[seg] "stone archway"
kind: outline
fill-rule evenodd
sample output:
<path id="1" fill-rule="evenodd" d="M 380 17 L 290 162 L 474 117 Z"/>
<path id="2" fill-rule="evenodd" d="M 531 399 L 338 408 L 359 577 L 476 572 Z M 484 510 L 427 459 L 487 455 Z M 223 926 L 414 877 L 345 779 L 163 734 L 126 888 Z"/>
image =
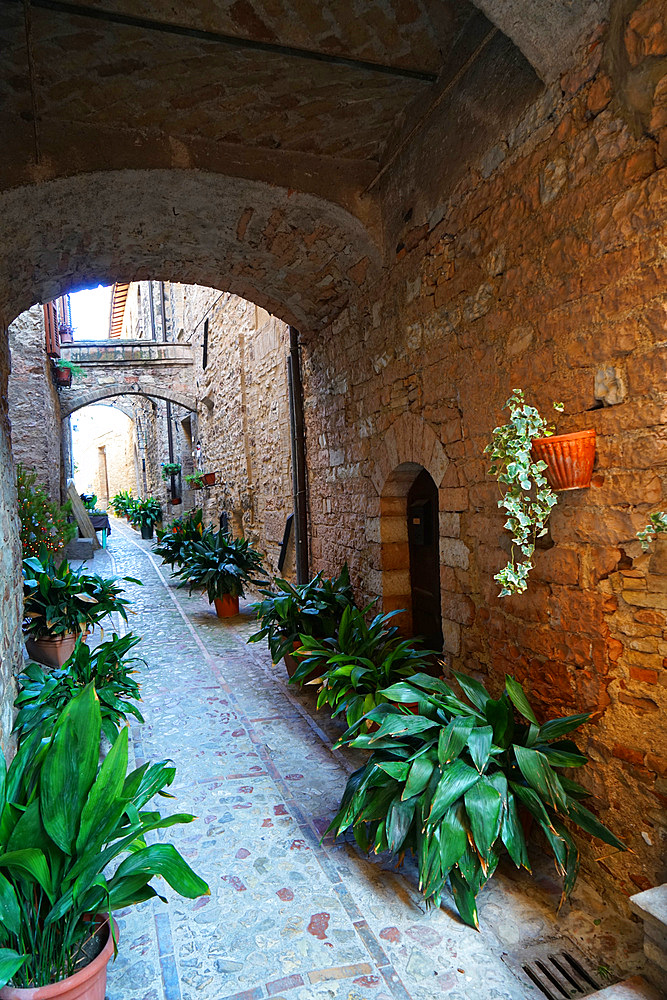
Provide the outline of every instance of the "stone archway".
<path id="1" fill-rule="evenodd" d="M 63 401 L 61 408 L 61 417 L 64 419 L 83 407 L 103 401 L 118 396 L 134 396 L 139 395 L 149 398 L 159 398 L 173 403 L 191 412 L 196 412 L 197 404 L 195 399 L 184 394 L 154 384 L 143 386 L 139 382 L 129 386 L 121 382 L 104 386 L 94 390 L 81 391 Z"/>
<path id="2" fill-rule="evenodd" d="M 412 596 L 410 576 L 407 512 L 408 496 L 411 487 L 421 472 L 426 470 L 438 488 L 444 478 L 449 462 L 443 446 L 433 430 L 426 422 L 412 413 L 406 412 L 393 423 L 385 435 L 371 477 L 378 496 L 379 546 L 382 607 L 385 612 L 405 609 L 405 613 L 399 617 L 400 626 L 409 634 L 412 630 Z"/>

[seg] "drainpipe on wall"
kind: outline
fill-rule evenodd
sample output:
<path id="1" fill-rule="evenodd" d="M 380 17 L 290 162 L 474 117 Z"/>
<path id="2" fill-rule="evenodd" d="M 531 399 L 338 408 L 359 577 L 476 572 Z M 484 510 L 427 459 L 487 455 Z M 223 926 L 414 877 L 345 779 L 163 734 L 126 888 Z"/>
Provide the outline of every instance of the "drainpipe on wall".
<path id="1" fill-rule="evenodd" d="M 298 331 L 290 325 L 290 351 L 287 364 L 290 422 L 295 535 L 295 554 L 297 583 L 306 583 L 309 577 L 308 529 L 305 436 L 305 429 L 303 405 L 303 391 Z"/>

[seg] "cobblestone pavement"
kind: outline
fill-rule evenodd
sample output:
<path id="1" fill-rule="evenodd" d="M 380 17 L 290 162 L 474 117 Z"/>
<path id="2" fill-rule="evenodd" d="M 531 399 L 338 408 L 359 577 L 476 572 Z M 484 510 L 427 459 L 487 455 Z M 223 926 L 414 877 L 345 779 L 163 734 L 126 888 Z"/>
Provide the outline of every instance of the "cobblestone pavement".
<path id="1" fill-rule="evenodd" d="M 189 862 L 210 884 L 212 895 L 190 902 L 168 892 L 168 906 L 154 900 L 117 914 L 121 935 L 120 955 L 109 971 L 107 1000 L 282 1000 L 431 1000 L 441 994 L 456 1000 L 514 1000 L 542 995 L 510 970 L 512 952 L 530 942 L 564 937 L 577 944 L 596 971 L 601 961 L 620 974 L 635 971 L 642 951 L 636 925 L 626 923 L 582 882 L 573 901 L 555 917 L 559 889 L 550 865 L 533 882 L 509 868 L 501 869 L 480 897 L 481 934 L 463 925 L 450 904 L 426 912 L 411 868 L 396 872 L 386 859 L 366 860 L 351 842 L 321 842 L 321 836 L 336 808 L 348 773 L 359 764 L 352 756 L 331 749 L 338 730 L 314 708 L 313 694 L 288 688 L 283 664 L 273 667 L 264 646 L 244 644 L 255 623 L 246 603 L 237 619 L 219 621 L 205 599 L 176 589 L 147 543 L 123 523 L 115 520 L 108 550 L 95 556 L 96 569 L 142 578 L 144 587 L 127 586 L 136 613 L 130 628 L 143 637 L 139 650 L 148 663 L 141 676 L 145 725 L 132 727 L 133 751 L 137 761 L 172 758 L 177 767 L 173 802 L 163 800 L 161 805 L 197 815 L 195 823 L 161 832 L 175 842 Z"/>

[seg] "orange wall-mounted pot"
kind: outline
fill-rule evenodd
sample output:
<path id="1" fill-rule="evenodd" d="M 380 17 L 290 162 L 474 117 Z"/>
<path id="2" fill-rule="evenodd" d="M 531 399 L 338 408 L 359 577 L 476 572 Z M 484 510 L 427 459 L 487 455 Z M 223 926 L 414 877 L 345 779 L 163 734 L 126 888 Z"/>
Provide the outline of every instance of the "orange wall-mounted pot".
<path id="1" fill-rule="evenodd" d="M 532 454 L 534 459 L 544 461 L 547 466 L 545 475 L 551 488 L 556 491 L 579 489 L 590 487 L 595 456 L 596 438 L 596 430 L 585 430 L 568 434 L 536 439 L 532 443 Z"/>

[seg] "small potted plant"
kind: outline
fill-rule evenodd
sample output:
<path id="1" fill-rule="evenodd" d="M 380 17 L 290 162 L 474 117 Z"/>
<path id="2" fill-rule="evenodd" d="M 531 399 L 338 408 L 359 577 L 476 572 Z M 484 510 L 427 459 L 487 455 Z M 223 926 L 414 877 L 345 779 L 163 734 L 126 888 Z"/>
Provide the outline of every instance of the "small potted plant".
<path id="1" fill-rule="evenodd" d="M 177 893 L 190 899 L 209 893 L 208 885 L 194 872 L 172 844 L 165 842 L 146 844 L 146 835 L 195 818 L 184 813 L 165 817 L 145 804 L 173 782 L 175 770 L 167 761 L 144 765 L 128 774 L 128 729 L 124 726 L 98 771 L 101 724 L 100 704 L 90 683 L 60 713 L 47 737 L 38 729 L 22 741 L 9 769 L 0 757 L 0 803 L 3 819 L 0 831 L 3 904 L 0 913 L 0 1000 L 30 1000 L 35 997 L 86 998 L 97 1000 L 105 995 L 106 967 L 117 948 L 118 930 L 111 916 L 113 910 L 130 906 L 160 895 L 152 880 L 162 876 Z"/>
<path id="2" fill-rule="evenodd" d="M 61 667 L 71 655 L 78 637 L 83 636 L 112 612 L 118 612 L 127 623 L 129 601 L 122 596 L 123 588 L 120 581 L 72 569 L 67 559 L 56 565 L 53 556 L 42 550 L 40 557 L 29 557 L 23 561 L 24 589 L 24 621 L 23 628 L 28 654 L 34 659 L 48 666 Z M 141 583 L 133 578 L 125 577 L 123 581 Z"/>
<path id="3" fill-rule="evenodd" d="M 191 542 L 186 549 L 185 562 L 177 575 L 181 578 L 181 586 L 188 586 L 190 594 L 193 589 L 204 590 L 210 603 L 215 605 L 217 615 L 221 618 L 233 617 L 239 613 L 239 597 L 244 595 L 244 589 L 247 584 L 261 582 L 266 579 L 262 569 L 262 555 L 252 548 L 246 539 L 232 539 L 228 533 L 207 528 L 203 532 L 200 540 Z"/>
<path id="4" fill-rule="evenodd" d="M 302 657 L 292 678 L 291 683 L 320 683 L 317 705 L 318 709 L 325 705 L 332 709 L 334 717 L 344 713 L 349 727 L 354 725 L 376 706 L 386 700 L 381 692 L 383 688 L 416 672 L 428 670 L 433 653 L 416 648 L 414 640 L 401 639 L 397 626 L 389 624 L 398 611 L 375 616 L 369 625 L 364 617 L 368 609 L 361 610 L 349 604 L 343 612 L 336 637 L 320 639 L 306 635 L 301 636 L 302 646 L 297 651 Z"/>
<path id="5" fill-rule="evenodd" d="M 171 567 L 180 566 L 186 561 L 191 542 L 200 541 L 204 530 L 202 509 L 200 508 L 173 520 L 167 527 L 157 530 L 157 543 L 154 548 L 154 552 L 162 558 L 163 562 Z"/>
<path id="6" fill-rule="evenodd" d="M 519 809 L 523 807 L 541 830 L 563 880 L 563 900 L 574 888 L 579 865 L 578 848 L 566 825 L 569 821 L 617 850 L 627 849 L 581 802 L 591 794 L 562 771 L 586 765 L 587 758 L 567 735 L 591 718 L 587 713 L 550 720 L 540 725 L 520 684 L 507 676 L 505 692 L 493 700 L 480 682 L 464 674 L 455 674 L 465 697 L 461 699 L 445 681 L 420 673 L 381 692 L 385 703 L 369 713 L 379 726 L 375 733 L 358 735 L 359 725 L 345 733 L 340 742 L 374 752 L 366 764 L 349 778 L 339 811 L 328 829 L 337 835 L 351 828 L 362 850 L 389 851 L 399 857 L 412 850 L 418 862 L 420 888 L 429 904 L 439 906 L 449 878 L 456 906 L 464 922 L 478 929 L 476 895 L 493 874 L 505 851 L 516 866 L 531 870 Z M 406 705 L 418 701 L 418 714 L 407 714 Z"/>
<path id="7" fill-rule="evenodd" d="M 166 481 L 173 476 L 177 476 L 181 471 L 181 463 L 176 463 L 167 462 L 162 464 L 161 469 L 162 480 Z"/>
<path id="8" fill-rule="evenodd" d="M 135 502 L 130 490 L 124 490 L 114 495 L 110 503 L 115 515 L 119 517 L 126 517 L 129 521 L 129 511 Z"/>
<path id="9" fill-rule="evenodd" d="M 138 663 L 146 663 L 141 658 L 127 655 L 142 640 L 130 632 L 121 637 L 114 633 L 112 639 L 91 648 L 79 639 L 72 655 L 62 669 L 46 672 L 38 663 L 29 663 L 20 678 L 20 690 L 15 702 L 18 711 L 13 727 L 20 741 L 36 729 L 50 733 L 55 720 L 68 702 L 78 695 L 86 685 L 93 683 L 100 704 L 102 732 L 110 744 L 114 743 L 122 725 L 132 716 L 142 724 L 144 720 L 134 701 L 140 699 L 139 685 L 132 675 Z"/>
<path id="10" fill-rule="evenodd" d="M 253 609 L 257 614 L 260 629 L 249 638 L 248 642 L 256 643 L 266 638 L 274 664 L 284 657 L 288 675 L 293 676 L 298 665 L 293 652 L 302 645 L 301 638 L 302 634 L 319 638 L 336 637 L 344 609 L 355 603 L 347 563 L 336 578 L 326 579 L 321 572 L 307 583 L 294 585 L 283 579 L 277 578 L 273 582 L 278 591 L 260 590 L 264 599 L 256 604 Z"/>
<path id="11" fill-rule="evenodd" d="M 196 490 L 202 489 L 204 485 L 204 474 L 200 471 L 196 471 L 191 474 L 185 476 L 185 481 L 191 489 Z"/>
<path id="12" fill-rule="evenodd" d="M 142 539 L 149 540 L 153 538 L 154 527 L 157 523 L 162 521 L 162 511 L 160 502 L 157 498 L 151 497 L 139 499 L 134 502 L 130 510 L 130 519 L 132 524 L 139 527 Z"/>
<path id="13" fill-rule="evenodd" d="M 86 373 L 82 367 L 74 362 L 59 358 L 54 361 L 54 368 L 57 386 L 62 388 L 71 386 L 73 376 L 76 377 L 85 377 Z"/>
<path id="14" fill-rule="evenodd" d="M 81 493 L 80 498 L 83 504 L 87 511 L 92 512 L 96 511 L 97 503 L 98 498 L 96 494 L 89 494 Z"/>

